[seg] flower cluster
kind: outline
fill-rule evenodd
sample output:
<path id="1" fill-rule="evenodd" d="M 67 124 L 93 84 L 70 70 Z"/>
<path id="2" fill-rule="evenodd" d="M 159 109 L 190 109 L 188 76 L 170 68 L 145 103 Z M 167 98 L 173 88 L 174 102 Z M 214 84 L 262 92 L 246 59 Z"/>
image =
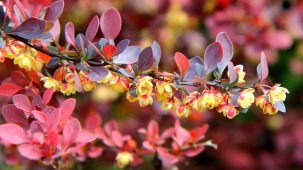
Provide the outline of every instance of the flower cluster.
<path id="1" fill-rule="evenodd" d="M 5 60 L 5 58 L 12 59 L 13 59 L 14 63 L 15 64 L 19 66 L 21 68 L 23 68 L 29 71 L 33 70 L 38 71 L 40 71 L 42 68 L 46 60 L 47 63 L 48 59 L 49 58 L 42 58 L 36 50 L 32 48 L 26 48 L 26 45 L 21 42 L 20 42 L 13 40 L 7 40 L 9 41 L 7 46 L 3 49 L 0 49 L 0 62 L 4 62 Z"/>
<path id="2" fill-rule="evenodd" d="M 138 132 L 144 136 L 142 144 L 138 143 L 135 138 L 129 135 L 123 135 L 119 130 L 117 122 L 112 121 L 105 123 L 104 127 L 101 127 L 102 120 L 99 114 L 94 112 L 89 113 L 86 118 L 83 127 L 78 119 L 72 115 L 77 101 L 73 98 L 65 99 L 57 108 L 50 104 L 52 100 L 56 100 L 53 96 L 54 89 L 52 88 L 45 91 L 42 97 L 31 89 L 26 90 L 31 95 L 21 94 L 12 95 L 13 104 L 8 104 L 3 106 L 2 113 L 6 123 L 0 125 L 0 135 L 1 143 L 8 148 L 13 147 L 17 147 L 18 152 L 24 157 L 30 160 L 38 160 L 48 165 L 59 168 L 64 166 L 69 163 L 64 161 L 72 158 L 79 161 L 84 161 L 87 157 L 96 158 L 102 155 L 104 150 L 109 150 L 114 151 L 116 164 L 120 169 L 129 166 L 136 166 L 143 163 L 143 156 L 148 155 L 154 155 L 156 159 L 161 159 L 163 167 L 169 167 L 179 162 L 184 161 L 186 157 L 192 157 L 197 155 L 203 151 L 206 146 L 217 147 L 210 141 L 204 141 L 205 135 L 209 125 L 204 125 L 189 131 L 182 127 L 178 119 L 175 123 L 175 126 L 167 129 L 160 135 L 159 132 L 159 127 L 156 121 L 151 121 L 148 125 L 147 129 L 139 129 Z M 102 145 L 97 144 L 96 140 L 102 141 Z M 172 140 L 172 145 L 165 145 Z"/>

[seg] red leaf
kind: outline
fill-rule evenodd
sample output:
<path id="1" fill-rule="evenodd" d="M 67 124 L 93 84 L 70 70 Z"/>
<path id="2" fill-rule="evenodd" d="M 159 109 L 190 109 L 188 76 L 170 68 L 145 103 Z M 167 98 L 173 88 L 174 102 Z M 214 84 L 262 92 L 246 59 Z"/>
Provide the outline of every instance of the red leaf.
<path id="1" fill-rule="evenodd" d="M 47 118 L 46 127 L 48 131 L 51 131 L 57 128 L 59 124 L 61 116 L 59 109 L 54 109 L 51 113 L 47 114 Z"/>
<path id="2" fill-rule="evenodd" d="M 89 143 L 95 140 L 97 137 L 94 133 L 91 132 L 86 130 L 82 130 L 80 133 L 80 134 L 77 139 L 77 142 L 84 144 Z"/>
<path id="3" fill-rule="evenodd" d="M 27 142 L 27 135 L 24 129 L 17 125 L 13 123 L 6 123 L 8 124 L 4 124 L 0 125 L 0 138 L 12 144 L 17 144 L 15 145 L 21 144 Z"/>
<path id="4" fill-rule="evenodd" d="M 196 156 L 202 152 L 205 148 L 204 146 L 199 146 L 201 147 L 189 149 L 184 152 L 184 154 L 188 157 L 192 157 Z"/>
<path id="5" fill-rule="evenodd" d="M 107 60 L 111 60 L 114 55 L 116 54 L 117 50 L 117 48 L 115 46 L 111 45 L 108 45 L 104 46 L 102 50 L 103 50 L 104 56 L 105 56 Z"/>
<path id="6" fill-rule="evenodd" d="M 181 77 L 185 76 L 186 72 L 188 71 L 189 67 L 190 66 L 189 61 L 182 53 L 178 52 L 176 52 L 174 58 L 180 72 L 181 76 Z"/>
<path id="7" fill-rule="evenodd" d="M 81 127 L 80 122 L 76 119 L 69 119 L 66 123 L 63 128 L 63 134 L 64 144 L 66 148 L 68 146 L 74 142 L 76 142 L 76 140 L 78 137 L 81 131 Z"/>
<path id="8" fill-rule="evenodd" d="M 35 110 L 33 110 L 32 113 L 35 118 L 36 119 L 40 122 L 42 123 L 46 123 L 47 121 L 47 115 L 43 112 Z"/>
<path id="9" fill-rule="evenodd" d="M 90 21 L 90 22 L 86 30 L 85 35 L 88 41 L 92 41 L 96 35 L 99 27 L 99 19 L 97 15 Z"/>
<path id="10" fill-rule="evenodd" d="M 11 96 L 17 93 L 22 90 L 24 89 L 19 86 L 15 84 L 11 83 L 5 83 L 7 84 L 2 84 L 0 87 L 0 96 Z"/>
<path id="11" fill-rule="evenodd" d="M 96 130 L 94 129 L 97 129 L 101 124 L 101 118 L 99 114 L 97 113 L 93 114 L 91 114 L 86 118 L 85 123 L 85 128 L 88 130 L 92 132 Z"/>
<path id="12" fill-rule="evenodd" d="M 18 147 L 18 151 L 19 151 L 21 155 L 30 160 L 40 160 L 42 156 L 41 150 L 39 149 L 37 145 L 29 144 L 23 144 Z"/>
<path id="13" fill-rule="evenodd" d="M 14 105 L 18 108 L 26 112 L 30 112 L 32 109 L 32 105 L 28 97 L 29 96 L 27 96 L 23 94 L 16 94 L 18 95 L 14 95 L 12 98 Z"/>
<path id="14" fill-rule="evenodd" d="M 76 47 L 75 42 L 76 42 L 75 37 L 75 32 L 74 25 L 70 22 L 68 22 L 65 26 L 65 37 L 66 41 L 74 47 Z"/>
<path id="15" fill-rule="evenodd" d="M 52 87 L 48 89 L 44 92 L 43 97 L 43 104 L 46 105 L 48 104 L 52 97 L 54 92 L 53 87 Z"/>
<path id="16" fill-rule="evenodd" d="M 61 114 L 61 123 L 64 123 L 72 114 L 75 108 L 76 103 L 76 99 L 72 98 L 71 98 L 64 100 L 61 104 L 59 109 Z"/>
<path id="17" fill-rule="evenodd" d="M 220 43 L 218 42 L 214 42 L 216 43 L 213 43 L 206 48 L 204 56 L 204 62 L 206 69 L 206 74 L 210 73 L 216 69 L 219 62 L 220 63 L 222 61 L 223 55 L 223 49 Z"/>
<path id="18" fill-rule="evenodd" d="M 26 86 L 29 85 L 29 81 L 23 73 L 19 71 L 13 71 L 10 76 L 12 79 L 12 81 L 18 85 L 20 85 L 22 88 L 22 86 Z"/>
<path id="19" fill-rule="evenodd" d="M 23 124 L 27 122 L 27 119 L 25 115 L 22 110 L 21 110 L 17 108 L 12 104 L 7 104 L 9 105 L 4 105 L 2 108 L 2 114 L 4 118 L 7 123 L 15 123 L 21 125 L 19 124 Z"/>
<path id="20" fill-rule="evenodd" d="M 62 14 L 64 6 L 64 1 L 62 0 L 58 0 L 53 3 L 48 7 L 46 12 L 45 15 L 44 19 L 48 21 L 55 22 L 59 17 Z"/>
<path id="21" fill-rule="evenodd" d="M 124 139 L 120 132 L 119 132 L 115 130 L 116 131 L 114 131 L 110 134 L 112 134 L 112 138 L 113 142 L 117 145 L 115 146 L 122 147 L 124 140 Z"/>
<path id="22" fill-rule="evenodd" d="M 109 8 L 111 9 L 106 10 L 102 15 L 100 19 L 100 27 L 105 38 L 108 39 L 115 39 L 118 35 L 120 33 L 121 29 L 122 22 L 121 21 L 121 17 L 118 11 L 114 8 Z"/>
<path id="23" fill-rule="evenodd" d="M 157 138 L 159 134 L 158 135 L 159 131 L 159 128 L 158 123 L 154 120 L 153 120 L 149 122 L 147 130 L 147 135 L 151 135 L 149 136 L 152 137 L 154 139 L 156 139 Z"/>

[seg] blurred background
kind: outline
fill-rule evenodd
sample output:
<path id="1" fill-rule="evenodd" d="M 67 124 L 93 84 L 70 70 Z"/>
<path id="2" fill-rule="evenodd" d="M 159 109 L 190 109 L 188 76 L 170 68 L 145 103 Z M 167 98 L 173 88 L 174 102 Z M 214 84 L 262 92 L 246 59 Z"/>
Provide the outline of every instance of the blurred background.
<path id="1" fill-rule="evenodd" d="M 235 54 L 233 60 L 234 64 L 243 64 L 248 77 L 254 77 L 256 73 L 256 67 L 260 59 L 261 50 L 265 51 L 270 67 L 270 81 L 280 83 L 290 91 L 286 102 L 287 112 L 272 116 L 264 115 L 258 108 L 254 107 L 247 113 L 238 115 L 235 119 L 230 120 L 215 112 L 207 110 L 203 112 L 194 112 L 189 119 L 181 119 L 187 127 L 192 127 L 209 122 L 210 128 L 206 136 L 219 145 L 217 150 L 209 148 L 197 157 L 178 165 L 179 169 L 189 169 L 193 170 L 208 169 L 237 169 L 242 170 L 259 169 L 274 170 L 303 169 L 303 17 L 303 0 L 297 0 L 65 0 L 65 7 L 64 12 L 60 19 L 62 31 L 68 21 L 74 22 L 77 33 L 84 33 L 91 18 L 95 15 L 100 16 L 104 10 L 114 6 L 121 13 L 123 24 L 121 33 L 116 41 L 126 38 L 130 39 L 132 43 L 145 47 L 151 45 L 155 39 L 162 47 L 162 59 L 160 65 L 161 71 L 176 71 L 176 66 L 172 57 L 176 51 L 180 51 L 190 58 L 197 55 L 202 56 L 207 45 L 215 41 L 216 33 L 223 31 L 228 34 L 234 45 Z M 157 120 L 162 128 L 173 124 L 175 118 L 174 114 L 161 110 L 159 103 L 154 103 L 151 107 L 140 108 L 138 103 L 132 104 L 127 101 L 124 95 L 120 95 L 105 86 L 99 86 L 93 93 L 79 94 L 71 97 L 77 97 L 77 117 L 84 119 L 88 112 L 97 112 L 101 114 L 104 122 L 114 119 L 118 121 L 122 132 L 134 135 L 140 127 L 145 127 L 149 120 L 153 119 Z M 74 169 L 92 170 L 115 169 L 111 162 L 107 162 L 106 154 L 99 159 L 91 160 L 89 159 L 76 165 Z M 52 2 L 52 0 L 25 0 L 25 7 L 34 11 Z M 10 61 L 0 65 L 0 78 L 5 79 L 15 67 Z M 0 169 L 19 169 L 23 166 L 17 165 L 8 167 L 3 162 Z M 36 163 L 27 163 L 28 169 L 44 169 Z M 147 161 L 144 165 L 133 169 L 152 169 L 151 162 Z M 96 38 L 102 37 L 101 30 Z M 64 43 L 64 38 L 61 34 L 61 42 Z M 4 98 L 1 98 L 1 103 L 6 102 Z M 12 158 L 11 164 L 15 163 Z"/>

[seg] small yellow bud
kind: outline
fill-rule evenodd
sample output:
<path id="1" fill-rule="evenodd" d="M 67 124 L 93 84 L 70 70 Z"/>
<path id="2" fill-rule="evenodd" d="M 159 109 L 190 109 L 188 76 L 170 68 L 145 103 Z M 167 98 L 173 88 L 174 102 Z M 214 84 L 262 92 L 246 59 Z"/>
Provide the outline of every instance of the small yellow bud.
<path id="1" fill-rule="evenodd" d="M 149 106 L 147 105 L 152 105 L 153 101 L 153 99 L 151 95 L 146 95 L 148 94 L 144 95 L 138 97 L 139 105 L 142 107 Z"/>
<path id="2" fill-rule="evenodd" d="M 89 81 L 83 81 L 82 83 L 82 87 L 84 91 L 93 91 L 96 87 L 96 86 L 95 82 Z"/>
<path id="3" fill-rule="evenodd" d="M 226 104 L 222 104 L 218 106 L 217 110 L 219 113 L 223 113 L 224 116 L 229 118 L 230 119 L 234 118 L 235 116 L 239 114 L 239 112 L 234 106 Z"/>
<path id="4" fill-rule="evenodd" d="M 172 97 L 173 95 L 173 89 L 171 83 L 166 82 L 162 81 L 157 81 L 156 84 L 156 95 L 159 101 L 163 101 L 168 99 Z"/>
<path id="5" fill-rule="evenodd" d="M 117 165 L 119 168 L 123 168 L 125 167 L 134 161 L 134 159 L 131 153 L 127 152 L 120 152 L 116 157 L 116 161 Z"/>
<path id="6" fill-rule="evenodd" d="M 72 94 L 75 94 L 76 92 L 76 87 L 74 83 L 61 83 L 60 86 L 60 90 L 64 95 L 68 96 Z"/>
<path id="7" fill-rule="evenodd" d="M 44 77 L 40 79 L 44 82 L 44 87 L 49 89 L 49 88 L 53 87 L 53 90 L 56 91 L 60 89 L 60 85 L 58 81 L 52 78 L 48 77 Z"/>
<path id="8" fill-rule="evenodd" d="M 179 105 L 181 106 L 177 106 L 176 109 L 176 113 L 178 117 L 186 117 L 187 118 L 190 114 L 191 113 L 189 107 L 185 105 Z"/>

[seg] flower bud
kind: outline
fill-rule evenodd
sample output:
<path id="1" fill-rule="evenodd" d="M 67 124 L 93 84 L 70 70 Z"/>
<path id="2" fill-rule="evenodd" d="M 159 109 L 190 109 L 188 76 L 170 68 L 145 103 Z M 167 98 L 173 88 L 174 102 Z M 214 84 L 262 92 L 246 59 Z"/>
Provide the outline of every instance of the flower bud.
<path id="1" fill-rule="evenodd" d="M 119 168 L 123 168 L 125 167 L 134 161 L 133 155 L 131 153 L 127 152 L 120 152 L 116 157 L 116 161 L 117 165 Z"/>
<path id="2" fill-rule="evenodd" d="M 234 118 L 235 116 L 239 114 L 239 112 L 234 106 L 227 104 L 222 104 L 218 106 L 217 111 L 220 113 L 224 113 L 222 114 L 230 119 Z"/>
<path id="3" fill-rule="evenodd" d="M 153 99 L 151 95 L 145 94 L 147 95 L 143 95 L 138 97 L 139 105 L 142 107 L 149 106 L 147 105 L 152 105 L 153 101 Z"/>
<path id="4" fill-rule="evenodd" d="M 157 98 L 159 101 L 163 101 L 168 99 L 172 97 L 173 95 L 173 89 L 171 83 L 166 82 L 162 81 L 157 81 L 156 84 L 156 94 Z"/>
<path id="5" fill-rule="evenodd" d="M 52 78 L 48 77 L 44 77 L 40 79 L 44 82 L 44 87 L 48 89 L 52 87 L 53 87 L 53 90 L 56 91 L 60 89 L 60 85 L 58 81 Z"/>
<path id="6" fill-rule="evenodd" d="M 176 113 L 178 117 L 186 117 L 187 118 L 190 114 L 191 113 L 189 107 L 185 105 L 179 105 L 181 106 L 177 106 L 176 109 Z"/>

